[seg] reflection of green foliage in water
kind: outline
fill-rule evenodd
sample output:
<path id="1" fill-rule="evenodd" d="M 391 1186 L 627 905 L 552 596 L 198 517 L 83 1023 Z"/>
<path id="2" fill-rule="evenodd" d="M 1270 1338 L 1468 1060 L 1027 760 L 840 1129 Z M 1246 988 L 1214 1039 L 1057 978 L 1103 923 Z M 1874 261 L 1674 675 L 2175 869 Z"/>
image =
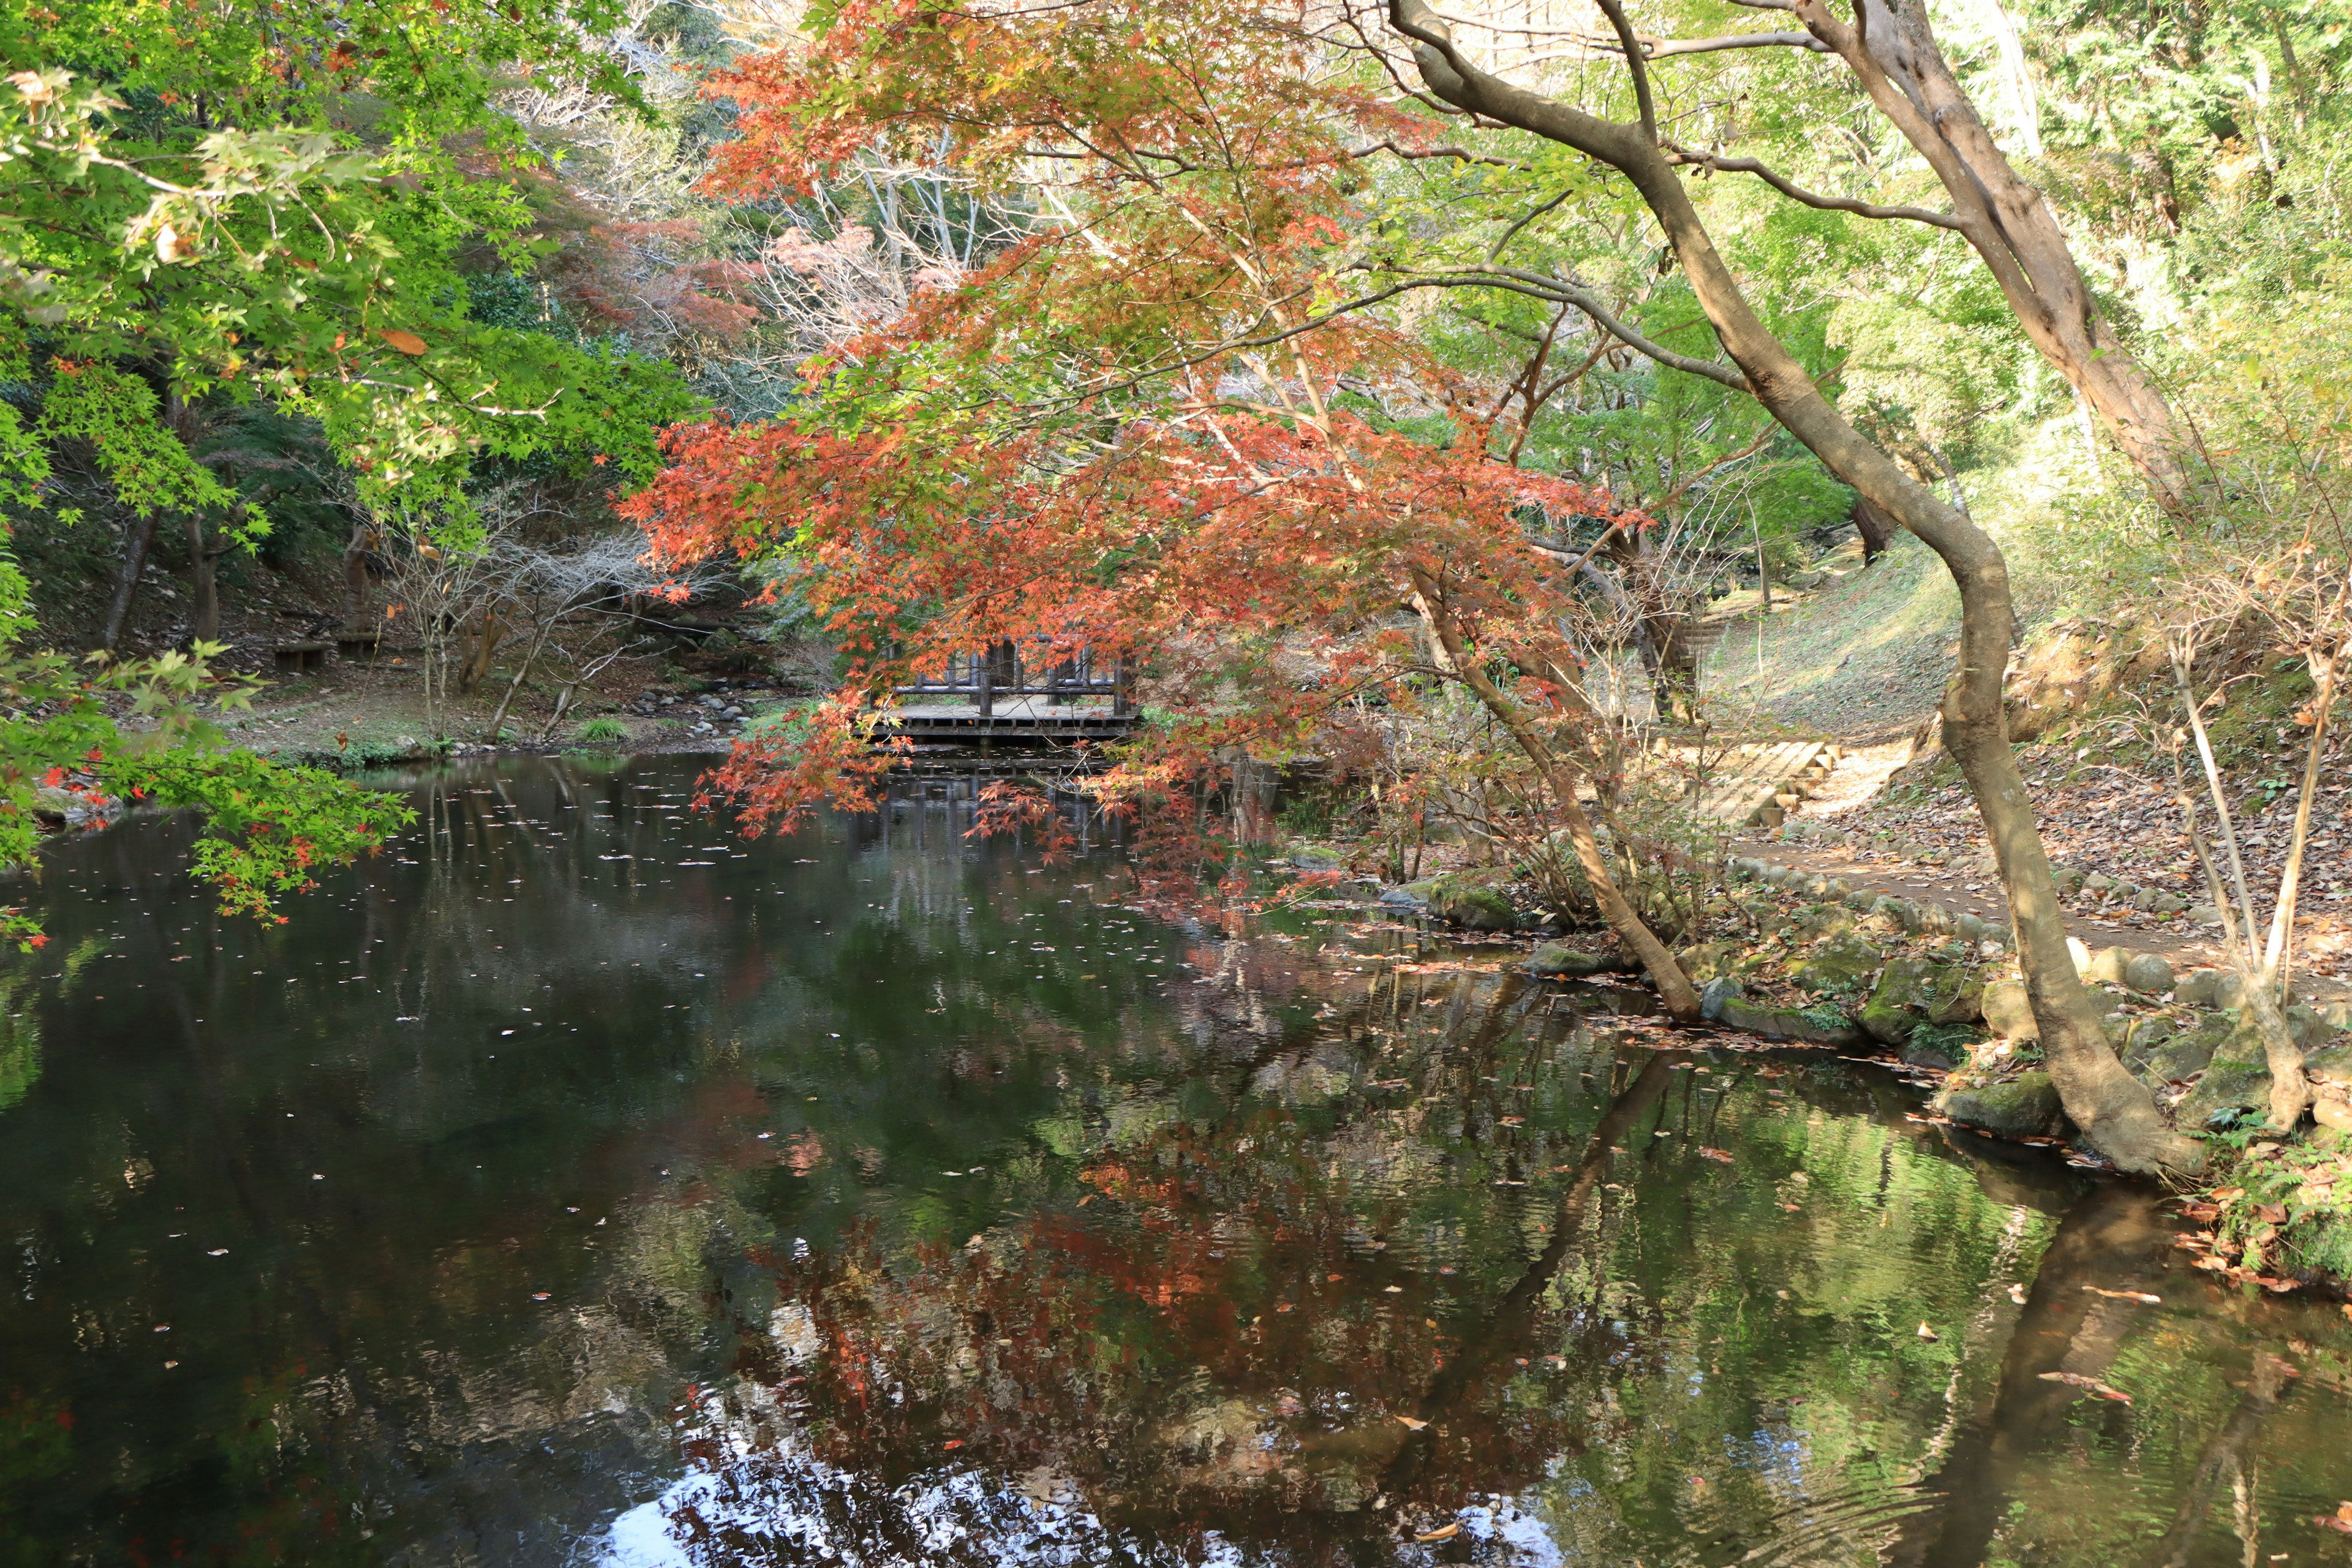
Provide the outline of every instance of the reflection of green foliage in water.
<path id="1" fill-rule="evenodd" d="M 37 1024 L 28 1019 L 12 1017 L 0 1021 L 0 1111 L 4 1111 L 23 1099 L 37 1079 L 40 1070 L 40 1039 Z"/>
<path id="2" fill-rule="evenodd" d="M 13 1528 L 11 1521 L 41 1487 L 64 1475 L 72 1465 L 72 1419 L 64 1405 L 14 1394 L 0 1399 L 0 1568 L 30 1568 L 54 1561 L 41 1543 Z"/>
<path id="3" fill-rule="evenodd" d="M 42 1042 L 39 1020 L 33 1006 L 41 983 L 38 975 L 17 968 L 0 973 L 0 1112 L 21 1101 L 38 1080 L 42 1068 Z M 64 980 L 69 984 L 105 945 L 95 939 L 79 942 L 64 961 Z"/>

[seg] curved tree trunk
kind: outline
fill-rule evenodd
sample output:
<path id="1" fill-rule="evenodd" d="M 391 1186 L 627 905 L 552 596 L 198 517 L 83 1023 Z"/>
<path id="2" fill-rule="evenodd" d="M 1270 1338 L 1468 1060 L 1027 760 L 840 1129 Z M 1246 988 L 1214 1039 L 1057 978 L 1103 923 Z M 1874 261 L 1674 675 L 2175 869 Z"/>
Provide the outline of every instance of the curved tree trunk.
<path id="1" fill-rule="evenodd" d="M 1904 472 L 1823 398 L 1802 366 L 1755 314 L 1651 130 L 1601 120 L 1480 71 L 1452 47 L 1450 32 L 1419 0 L 1391 0 L 1391 23 L 1414 42 L 1415 63 L 1431 91 L 1450 104 L 1574 148 L 1620 171 L 1633 184 L 1668 238 L 1703 310 L 1752 394 L 1839 478 L 1937 551 L 1959 590 L 1963 611 L 1960 658 L 1941 705 L 1944 743 L 1958 763 L 1979 805 L 2006 890 L 2021 968 L 2054 1083 L 2066 1110 L 2090 1144 L 2126 1170 L 2195 1169 L 2203 1163 L 2202 1145 L 2169 1128 L 2147 1089 L 2126 1071 L 2105 1039 L 2095 1007 L 2074 966 L 2049 867 L 2007 733 L 2002 689 L 2014 620 L 2005 560 L 1990 537 Z"/>
<path id="2" fill-rule="evenodd" d="M 2074 258 L 2062 227 L 2043 194 L 2015 172 L 1941 54 L 1920 0 L 1857 0 L 1857 24 L 1842 22 L 1822 0 L 1794 0 L 1793 10 L 1811 34 L 1845 60 L 1874 104 L 1925 158 L 1946 188 L 1961 232 L 1986 264 L 2032 342 L 2082 395 L 2168 513 L 2185 512 L 2193 498 L 2189 446 L 2167 401 L 2100 312 Z"/>

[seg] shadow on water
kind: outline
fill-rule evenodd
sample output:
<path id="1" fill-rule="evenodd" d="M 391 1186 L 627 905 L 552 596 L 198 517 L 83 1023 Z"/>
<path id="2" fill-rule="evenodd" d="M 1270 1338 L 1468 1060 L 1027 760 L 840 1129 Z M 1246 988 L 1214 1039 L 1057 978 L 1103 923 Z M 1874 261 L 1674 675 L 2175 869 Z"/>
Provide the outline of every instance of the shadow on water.
<path id="1" fill-rule="evenodd" d="M 1528 984 L 1499 948 L 1444 943 L 1361 905 L 1269 915 L 1244 941 L 1138 910 L 1113 847 L 1046 868 L 1014 845 L 969 843 L 969 787 L 914 782 L 882 813 L 748 846 L 689 807 L 690 760 L 600 767 L 512 763 L 416 778 L 419 830 L 269 930 L 220 921 L 172 873 L 180 829 L 152 820 L 65 849 L 47 878 L 57 942 L 39 961 L 0 969 L 0 1212 L 14 1287 L 0 1303 L 0 1564 L 186 1560 L 377 1563 L 1881 1563 L 2222 1564 L 2334 1542 L 2311 1521 L 2352 1493 L 2351 1324 L 2325 1304 L 2246 1294 L 2189 1268 L 2155 1194 L 1921 1121 L 1915 1090 L 1871 1065 L 1668 1028 L 1638 993 Z"/>

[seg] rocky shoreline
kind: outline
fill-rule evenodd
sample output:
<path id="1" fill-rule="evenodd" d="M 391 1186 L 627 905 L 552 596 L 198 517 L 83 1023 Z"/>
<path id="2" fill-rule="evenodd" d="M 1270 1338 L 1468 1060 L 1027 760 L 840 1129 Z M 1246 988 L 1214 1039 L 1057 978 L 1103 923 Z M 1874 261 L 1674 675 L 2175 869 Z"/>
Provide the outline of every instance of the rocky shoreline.
<path id="1" fill-rule="evenodd" d="M 1930 1115 L 1986 1136 L 2040 1144 L 2071 1143 L 2073 1131 L 2046 1068 L 2007 928 L 1979 917 L 1745 857 L 1730 861 L 1721 915 L 1751 934 L 1685 947 L 1677 954 L 1714 1026 L 1780 1042 L 1877 1055 L 1934 1084 Z M 2184 1212 L 2210 1227 L 2187 1237 L 2207 1268 L 2272 1289 L 2340 1288 L 2352 1279 L 2352 1002 L 2307 1003 L 2291 994 L 2285 1016 L 2315 1091 L 2315 1128 L 2294 1139 L 2266 1126 L 2271 1076 L 2263 1047 L 2240 1007 L 2236 973 L 2205 966 L 2179 973 L 2164 955 L 2114 946 L 2092 949 L 2070 938 L 2079 973 L 2105 1005 L 2105 1031 L 2126 1068 L 2149 1087 L 2179 1128 L 2205 1137 L 2214 1164 Z M 1475 931 L 1525 930 L 1525 920 L 1493 882 L 1459 873 L 1383 891 L 1380 900 Z M 1541 940 L 1523 967 L 1531 976 L 1556 982 L 1639 975 L 1639 966 L 1619 952 L 1591 952 Z"/>

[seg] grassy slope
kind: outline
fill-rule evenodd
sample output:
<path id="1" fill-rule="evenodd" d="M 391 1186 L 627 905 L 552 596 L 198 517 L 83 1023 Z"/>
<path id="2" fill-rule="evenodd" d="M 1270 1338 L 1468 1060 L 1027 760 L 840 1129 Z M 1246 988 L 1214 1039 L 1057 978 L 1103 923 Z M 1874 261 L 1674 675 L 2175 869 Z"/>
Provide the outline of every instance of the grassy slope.
<path id="1" fill-rule="evenodd" d="M 1857 741 L 1879 740 L 1912 727 L 1934 710 L 1949 670 L 1958 630 L 1958 596 L 1933 552 L 1906 535 L 1872 567 L 1801 598 L 1794 608 L 1778 611 L 1759 630 L 1752 615 L 1734 622 L 1706 660 L 1701 689 L 1729 712 Z M 2105 614 L 2150 581 L 2161 548 L 2153 516 L 2116 500 L 2109 487 L 2123 477 L 2111 456 L 2104 474 L 2091 471 L 2073 419 L 2063 416 L 2030 433 L 2002 465 L 1962 476 L 1974 515 L 2005 551 L 2025 637 L 2054 617 Z"/>

